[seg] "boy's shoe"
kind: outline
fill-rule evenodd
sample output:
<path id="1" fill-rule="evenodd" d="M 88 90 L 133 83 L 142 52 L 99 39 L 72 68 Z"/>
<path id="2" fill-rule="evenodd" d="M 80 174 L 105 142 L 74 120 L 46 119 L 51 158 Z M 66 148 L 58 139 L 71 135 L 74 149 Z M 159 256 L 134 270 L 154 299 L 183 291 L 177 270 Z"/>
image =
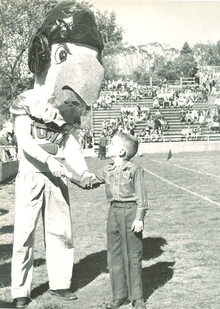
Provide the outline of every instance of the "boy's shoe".
<path id="1" fill-rule="evenodd" d="M 56 290 L 50 290 L 51 294 L 54 295 L 58 296 L 63 299 L 69 301 L 77 299 L 77 296 L 69 289 L 60 289 Z"/>
<path id="2" fill-rule="evenodd" d="M 135 300 L 133 303 L 134 308 L 137 309 L 146 309 L 146 304 L 145 306 L 144 300 L 142 297 L 141 299 Z"/>
<path id="3" fill-rule="evenodd" d="M 105 308 L 108 309 L 117 309 L 124 304 L 128 303 L 127 297 L 126 299 L 113 300 L 112 302 L 106 302 L 105 304 Z"/>
<path id="4" fill-rule="evenodd" d="M 31 299 L 27 297 L 17 297 L 19 298 L 15 298 L 12 303 L 12 308 L 24 308 L 28 306 L 28 305 L 31 301 Z"/>

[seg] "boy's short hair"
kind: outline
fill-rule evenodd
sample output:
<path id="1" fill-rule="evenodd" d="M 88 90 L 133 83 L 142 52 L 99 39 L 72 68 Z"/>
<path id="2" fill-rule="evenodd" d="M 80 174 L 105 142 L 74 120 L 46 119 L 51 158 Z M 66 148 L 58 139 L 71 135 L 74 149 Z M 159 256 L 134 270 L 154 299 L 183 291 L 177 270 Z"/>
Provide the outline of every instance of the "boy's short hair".
<path id="1" fill-rule="evenodd" d="M 126 159 L 129 160 L 133 157 L 134 157 L 138 150 L 138 139 L 133 136 L 133 135 L 127 133 L 121 132 L 119 132 L 115 134 L 117 135 L 115 136 L 119 137 L 122 141 L 122 143 L 126 151 Z"/>

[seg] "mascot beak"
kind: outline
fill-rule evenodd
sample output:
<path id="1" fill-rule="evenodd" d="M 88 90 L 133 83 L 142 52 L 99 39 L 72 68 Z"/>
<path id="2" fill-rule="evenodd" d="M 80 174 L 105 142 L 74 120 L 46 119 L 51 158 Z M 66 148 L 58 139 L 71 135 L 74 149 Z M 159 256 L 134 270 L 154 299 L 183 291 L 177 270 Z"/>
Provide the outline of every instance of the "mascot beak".
<path id="1" fill-rule="evenodd" d="M 104 69 L 97 59 L 93 55 L 87 54 L 74 54 L 74 56 L 68 56 L 68 59 L 60 65 L 60 69 L 57 75 L 54 86 L 54 92 L 48 101 L 44 115 L 42 117 L 45 123 L 53 122 L 60 126 L 61 126 L 65 123 L 70 123 L 77 126 L 80 126 L 80 117 L 85 114 L 87 109 L 97 100 L 100 94 L 101 86 L 104 74 Z"/>
<path id="2" fill-rule="evenodd" d="M 54 89 L 54 96 L 47 103 L 54 108 L 57 108 L 61 114 L 64 121 L 70 123 L 80 125 L 80 117 L 85 114 L 88 107 L 92 105 L 98 98 L 100 94 L 101 86 L 102 81 L 104 76 L 104 69 L 97 59 L 93 56 L 88 54 L 74 54 L 74 57 L 70 56 L 66 61 L 62 63 L 62 66 L 57 76 Z"/>
<path id="3" fill-rule="evenodd" d="M 93 56 L 89 54 L 74 54 L 74 56 L 70 56 L 66 61 L 62 63 L 62 66 L 59 72 L 55 83 L 54 92 L 55 97 L 58 104 L 62 104 L 65 102 L 75 102 L 74 105 L 84 105 L 91 106 L 98 99 L 104 74 L 104 69 L 97 59 Z"/>

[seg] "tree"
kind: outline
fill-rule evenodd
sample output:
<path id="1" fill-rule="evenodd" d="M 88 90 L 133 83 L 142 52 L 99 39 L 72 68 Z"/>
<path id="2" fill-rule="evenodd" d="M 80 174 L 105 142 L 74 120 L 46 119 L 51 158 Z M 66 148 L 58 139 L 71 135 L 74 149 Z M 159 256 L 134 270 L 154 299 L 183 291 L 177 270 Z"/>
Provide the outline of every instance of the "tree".
<path id="1" fill-rule="evenodd" d="M 9 108 L 11 103 L 16 96 L 26 89 L 29 89 L 33 87 L 34 79 L 33 75 L 28 68 L 28 47 L 31 38 L 40 26 L 47 11 L 57 3 L 57 1 L 53 0 L 49 2 L 45 0 L 9 0 L 11 1 L 1 0 L 0 23 L 0 27 L 2 30 L 0 44 L 0 91 L 1 89 L 0 98 L 0 103 L 1 123 L 5 117 L 6 118 L 9 113 Z"/>
<path id="2" fill-rule="evenodd" d="M 220 40 L 218 40 L 216 45 L 215 52 L 215 65 L 220 66 Z"/>
<path id="3" fill-rule="evenodd" d="M 156 57 L 155 58 L 153 64 L 150 70 L 156 75 L 158 79 L 162 79 L 162 80 L 166 79 L 168 81 L 173 81 L 179 78 L 177 73 L 176 70 L 175 62 L 173 61 L 166 61 L 164 57 L 162 56 L 158 56 Z"/>
<path id="4" fill-rule="evenodd" d="M 2 0 L 1 9 L 1 19 L 2 37 L 0 49 L 1 54 L 0 63 L 1 63 L 0 72 L 2 83 L 2 87 L 8 95 L 7 98 L 11 100 L 26 87 L 30 87 L 32 76 L 29 72 L 27 65 L 27 55 L 29 43 L 31 38 L 41 24 L 46 12 L 56 3 L 56 1 L 36 0 L 31 1 L 27 0 L 11 0 L 13 1 Z"/>
<path id="5" fill-rule="evenodd" d="M 193 52 L 188 43 L 186 42 L 185 42 L 180 52 L 180 55 L 184 56 L 187 55 L 192 55 L 193 53 Z"/>
<path id="6" fill-rule="evenodd" d="M 195 55 L 199 65 L 202 66 L 220 66 L 220 40 L 218 40 L 216 44 L 213 43 L 209 41 L 206 43 L 198 43 L 194 45 L 193 49 L 194 55 Z"/>
<path id="7" fill-rule="evenodd" d="M 187 42 L 185 43 L 184 44 L 182 50 L 181 48 L 180 56 L 178 57 L 174 60 L 174 64 L 176 68 L 176 72 L 179 78 L 180 77 L 186 77 L 184 78 L 194 77 L 196 73 L 195 69 L 197 66 L 197 61 L 196 61 L 192 50 L 189 46 Z"/>
<path id="8" fill-rule="evenodd" d="M 220 40 L 218 40 L 216 44 L 216 45 L 213 46 L 212 51 L 212 58 L 211 58 L 212 60 L 209 65 L 220 66 Z"/>
<path id="9" fill-rule="evenodd" d="M 1 0 L 0 23 L 0 71 L 0 85 L 1 91 L 0 112 L 3 114 L 8 113 L 10 102 L 19 94 L 26 89 L 33 88 L 34 79 L 33 74 L 29 72 L 28 63 L 28 49 L 31 38 L 36 33 L 37 29 L 41 26 L 47 12 L 59 2 L 63 0 L 9 0 Z M 92 5 L 85 1 L 80 1 L 81 5 L 90 8 Z"/>
<path id="10" fill-rule="evenodd" d="M 118 25 L 117 20 L 117 16 L 114 11 L 110 12 L 107 9 L 103 12 L 98 9 L 95 13 L 98 28 L 102 34 L 103 39 L 104 43 L 103 60 L 103 65 L 105 69 L 105 78 L 110 79 L 115 79 L 118 74 L 119 69 L 117 56 L 124 50 L 124 44 L 122 43 L 124 30 L 122 26 Z"/>
<path id="11" fill-rule="evenodd" d="M 114 11 L 110 12 L 106 10 L 102 12 L 98 9 L 95 13 L 98 28 L 102 34 L 105 47 L 103 53 L 103 57 L 109 54 L 114 54 L 117 50 L 117 48 L 122 45 L 121 44 L 123 39 L 123 34 L 124 32 L 123 27 L 118 25 L 116 19 L 117 19 L 117 15 Z"/>
<path id="12" fill-rule="evenodd" d="M 211 59 L 210 54 L 210 49 L 211 51 L 213 47 L 213 43 L 211 43 L 210 41 L 206 43 L 199 43 L 195 44 L 193 48 L 193 52 L 199 65 L 203 66 L 207 66 L 209 63 L 213 63 L 213 59 Z"/>
<path id="13" fill-rule="evenodd" d="M 151 68 L 151 70 L 159 79 L 163 79 L 165 78 L 166 70 L 165 66 L 166 66 L 165 60 L 163 56 L 158 56 L 156 57 L 155 58 L 153 64 Z"/>
<path id="14" fill-rule="evenodd" d="M 155 76 L 154 75 L 154 74 L 148 71 L 148 72 L 144 70 L 143 70 L 142 66 L 138 66 L 136 70 L 133 73 L 136 83 L 137 81 L 140 84 L 144 85 L 148 85 L 150 82 L 150 78 Z"/>

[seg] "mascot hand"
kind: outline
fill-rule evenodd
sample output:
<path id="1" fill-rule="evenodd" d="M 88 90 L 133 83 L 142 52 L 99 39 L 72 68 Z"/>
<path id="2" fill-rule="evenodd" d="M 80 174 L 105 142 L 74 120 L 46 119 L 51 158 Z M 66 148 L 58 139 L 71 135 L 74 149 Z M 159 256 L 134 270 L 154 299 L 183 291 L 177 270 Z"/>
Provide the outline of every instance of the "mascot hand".
<path id="1" fill-rule="evenodd" d="M 48 167 L 51 172 L 54 176 L 59 177 L 64 176 L 66 173 L 66 167 L 59 162 L 54 158 L 51 156 L 50 155 L 46 162 L 48 165 Z"/>
<path id="2" fill-rule="evenodd" d="M 83 172 L 82 176 L 83 180 L 85 178 L 91 178 L 96 179 L 96 178 L 95 174 L 90 172 L 86 170 L 86 171 Z"/>
<path id="3" fill-rule="evenodd" d="M 74 184 L 83 189 L 89 190 L 92 189 L 96 188 L 100 186 L 100 182 L 96 179 L 94 179 L 94 175 L 93 173 L 89 173 L 88 177 L 84 177 L 84 178 L 80 176 L 74 175 L 70 172 L 66 171 L 65 176 Z"/>

